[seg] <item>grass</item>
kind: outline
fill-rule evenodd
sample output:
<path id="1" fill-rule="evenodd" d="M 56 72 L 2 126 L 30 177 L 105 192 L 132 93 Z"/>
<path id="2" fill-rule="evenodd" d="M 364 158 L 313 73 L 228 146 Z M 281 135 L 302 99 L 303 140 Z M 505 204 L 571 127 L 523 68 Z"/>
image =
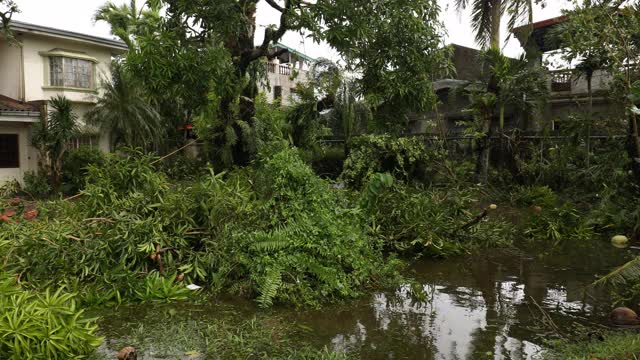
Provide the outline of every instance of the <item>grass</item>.
<path id="1" fill-rule="evenodd" d="M 568 360 L 591 360 L 595 359 L 602 360 L 633 360 L 640 359 L 640 334 L 636 331 L 630 331 L 628 332 L 612 332 L 604 334 L 601 338 L 588 341 L 573 343 L 562 343 L 555 349 L 549 352 L 544 359 L 553 360 L 557 359 Z"/>

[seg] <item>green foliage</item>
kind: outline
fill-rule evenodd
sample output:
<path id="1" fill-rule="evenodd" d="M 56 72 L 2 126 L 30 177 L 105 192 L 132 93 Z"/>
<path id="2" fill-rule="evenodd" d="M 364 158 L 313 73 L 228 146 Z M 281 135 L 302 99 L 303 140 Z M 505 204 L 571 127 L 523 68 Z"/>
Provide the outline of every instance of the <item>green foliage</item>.
<path id="1" fill-rule="evenodd" d="M 552 207 L 558 202 L 558 197 L 549 186 L 518 186 L 511 192 L 510 197 L 511 203 L 520 207 L 538 206 L 543 208 Z"/>
<path id="2" fill-rule="evenodd" d="M 474 224 L 472 220 L 482 211 L 473 190 L 466 190 L 453 188 L 445 190 L 437 189 L 412 188 L 401 184 L 397 184 L 387 191 L 380 191 L 376 202 L 367 199 L 373 197 L 368 190 L 363 196 L 365 200 L 362 204 L 369 207 L 364 210 L 372 215 L 370 229 L 373 236 L 381 239 L 390 250 L 410 255 L 429 255 L 443 257 L 459 254 L 470 249 L 510 245 L 515 237 L 515 227 L 492 215 Z M 380 181 L 374 177 L 370 185 Z M 388 182 L 384 185 L 388 189 Z"/>
<path id="3" fill-rule="evenodd" d="M 152 273 L 144 279 L 144 283 L 141 290 L 136 289 L 135 292 L 137 298 L 143 303 L 152 302 L 174 302 L 180 300 L 185 300 L 189 298 L 191 290 L 187 289 L 183 284 L 174 283 L 175 275 L 166 277 L 161 276 L 157 273 Z"/>
<path id="4" fill-rule="evenodd" d="M 42 121 L 34 125 L 32 140 L 33 146 L 40 151 L 41 159 L 41 165 L 48 175 L 53 189 L 58 191 L 62 181 L 61 166 L 61 162 L 66 150 L 66 145 L 77 133 L 77 116 L 74 112 L 72 103 L 66 97 L 59 95 L 50 100 L 51 111 L 49 112 L 47 121 Z"/>
<path id="5" fill-rule="evenodd" d="M 524 234 L 528 237 L 535 240 L 548 240 L 557 245 L 564 241 L 571 240 L 585 241 L 593 238 L 595 233 L 592 225 L 589 224 L 581 213 L 571 203 L 567 202 L 560 206 L 543 209 L 540 213 L 532 213 L 527 224 L 525 225 Z"/>
<path id="6" fill-rule="evenodd" d="M 347 184 L 356 188 L 361 188 L 374 173 L 380 173 L 389 172 L 395 177 L 404 181 L 415 179 L 425 180 L 425 171 L 430 159 L 420 138 L 395 138 L 389 135 L 367 135 L 353 139 L 350 153 L 344 164 L 344 169 L 341 177 Z"/>
<path id="7" fill-rule="evenodd" d="M 105 80 L 102 84 L 103 89 L 96 105 L 85 116 L 88 124 L 96 126 L 110 135 L 112 149 L 119 145 L 148 147 L 159 143 L 164 135 L 165 125 L 157 111 L 149 102 L 143 88 L 120 64 L 114 63 L 111 70 L 112 79 Z"/>
<path id="8" fill-rule="evenodd" d="M 215 291 L 223 291 L 255 298 L 264 307 L 277 303 L 292 303 L 298 305 L 314 305 L 357 296 L 367 288 L 397 280 L 398 261 L 384 259 L 380 244 L 369 237 L 356 207 L 351 207 L 304 163 L 293 148 L 265 156 L 255 167 L 228 174 L 211 174 L 201 178 L 193 186 L 171 187 L 164 176 L 155 170 L 152 158 L 133 151 L 110 155 L 102 166 L 90 166 L 83 195 L 76 204 L 52 203 L 36 224 L 8 224 L 0 233 L 1 239 L 12 239 L 10 250 L 3 254 L 9 270 L 21 273 L 24 280 L 39 284 L 51 281 L 65 281 L 84 291 L 88 304 L 115 304 L 125 301 L 158 301 L 182 299 L 187 294 L 182 285 L 174 284 L 175 273 L 183 276 L 185 281 L 208 285 Z"/>
<path id="9" fill-rule="evenodd" d="M 608 332 L 602 335 L 603 340 L 597 339 L 591 339 L 578 342 L 571 342 L 565 341 L 558 344 L 544 354 L 544 359 L 551 360 L 586 360 L 599 359 L 622 360 L 638 358 L 640 355 L 640 339 L 635 331 L 621 332 L 617 331 L 615 332 Z"/>
<path id="10" fill-rule="evenodd" d="M 158 163 L 158 169 L 170 179 L 174 181 L 193 181 L 206 174 L 207 165 L 203 160 L 187 155 L 181 154 L 179 155 L 174 155 Z"/>
<path id="11" fill-rule="evenodd" d="M 36 198 L 45 198 L 52 193 L 52 189 L 48 178 L 43 174 L 32 171 L 26 171 L 23 178 L 24 182 L 23 191 L 32 196 Z"/>
<path id="12" fill-rule="evenodd" d="M 75 294 L 65 293 L 62 287 L 53 293 L 48 289 L 41 293 L 36 293 L 24 290 L 17 286 L 10 275 L 3 272 L 0 276 L 0 356 L 4 359 L 59 359 L 82 358 L 89 354 L 102 343 L 102 339 L 95 334 L 96 328 L 94 319 L 87 318 L 81 310 L 77 308 Z"/>
<path id="13" fill-rule="evenodd" d="M 108 315 L 100 322 L 104 325 L 105 335 L 111 340 L 93 358 L 97 359 L 113 360 L 113 352 L 125 346 L 134 346 L 138 352 L 138 358 L 151 356 L 171 359 L 191 356 L 209 359 L 311 359 L 323 360 L 356 358 L 342 352 L 336 352 L 314 345 L 313 336 L 306 326 L 275 316 L 253 316 L 249 317 L 225 307 L 214 312 L 199 308 L 195 311 L 193 305 L 179 308 L 159 304 L 152 307 L 139 305 L 129 307 L 123 310 L 135 315 L 135 322 L 130 317 L 122 323 Z"/>
<path id="14" fill-rule="evenodd" d="M 64 188 L 65 193 L 76 193 L 84 188 L 89 165 L 101 166 L 105 160 L 105 155 L 96 147 L 83 146 L 79 148 L 71 150 L 65 153 L 62 162 L 62 168 Z"/>

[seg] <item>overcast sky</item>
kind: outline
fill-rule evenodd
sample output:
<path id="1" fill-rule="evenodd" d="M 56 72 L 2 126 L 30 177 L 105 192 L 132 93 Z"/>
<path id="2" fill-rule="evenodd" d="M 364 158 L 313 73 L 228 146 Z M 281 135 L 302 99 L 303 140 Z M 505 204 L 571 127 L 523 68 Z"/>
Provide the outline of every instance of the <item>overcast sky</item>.
<path id="1" fill-rule="evenodd" d="M 98 7 L 103 4 L 106 0 L 17 0 L 21 13 L 15 16 L 16 20 L 104 37 L 111 37 L 109 26 L 103 22 L 94 24 L 92 17 Z M 452 0 L 438 0 L 442 10 L 442 20 L 445 24 L 448 34 L 446 43 L 454 43 L 471 47 L 477 47 L 468 19 L 469 13 L 459 14 L 456 10 Z M 328 47 L 320 44 L 316 44 L 296 33 L 289 33 L 283 38 L 282 43 L 306 53 L 313 57 L 325 57 L 336 59 L 335 53 Z M 535 22 L 559 15 L 562 8 L 569 6 L 569 0 L 551 0 L 544 10 L 537 6 L 534 16 Z M 264 26 L 278 21 L 279 17 L 277 12 L 261 1 L 258 11 L 258 24 Z M 522 52 L 517 41 L 513 38 L 505 48 L 506 55 L 515 56 Z M 115 3 L 124 3 L 126 0 L 114 0 Z M 258 31 L 258 38 L 262 31 Z"/>

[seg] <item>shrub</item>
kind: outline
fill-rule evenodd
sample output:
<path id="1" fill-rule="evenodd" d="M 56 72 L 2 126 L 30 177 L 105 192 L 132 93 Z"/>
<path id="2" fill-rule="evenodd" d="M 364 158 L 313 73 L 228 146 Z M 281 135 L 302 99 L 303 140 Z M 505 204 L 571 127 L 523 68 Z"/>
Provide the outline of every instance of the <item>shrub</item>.
<path id="1" fill-rule="evenodd" d="M 265 307 L 277 302 L 301 305 L 313 305 L 356 296 L 369 287 L 397 279 L 398 261 L 384 259 L 380 244 L 369 237 L 357 207 L 351 207 L 303 162 L 295 149 L 288 149 L 262 159 L 256 166 L 226 174 L 211 174 L 202 178 L 192 187 L 171 188 L 165 176 L 155 171 L 152 164 L 154 158 L 137 154 L 109 155 L 103 167 L 90 166 L 84 195 L 73 205 L 57 202 L 34 224 L 8 224 L 0 233 L 0 239 L 11 239 L 11 249 L 3 256 L 9 269 L 21 274 L 24 280 L 40 284 L 49 281 L 66 281 L 83 290 L 87 302 L 95 304 L 119 303 L 121 299 L 139 301 L 176 300 L 186 294 L 174 281 L 175 274 L 218 291 L 229 292 L 255 298 Z"/>
<path id="2" fill-rule="evenodd" d="M 510 196 L 512 204 L 522 207 L 538 206 L 546 208 L 547 207 L 552 207 L 557 203 L 558 199 L 552 189 L 547 186 L 518 186 L 511 192 Z"/>
<path id="3" fill-rule="evenodd" d="M 370 176 L 375 173 L 390 173 L 395 177 L 406 181 L 411 179 L 426 180 L 425 173 L 429 157 L 420 138 L 398 138 L 387 135 L 368 135 L 355 138 L 352 140 L 350 153 L 344 164 L 344 168 L 341 178 L 349 185 L 359 189 L 366 184 Z"/>
<path id="4" fill-rule="evenodd" d="M 174 155 L 158 163 L 157 168 L 170 179 L 176 181 L 194 181 L 199 177 L 205 175 L 207 170 L 207 165 L 203 160 L 185 155 Z"/>
<path id="5" fill-rule="evenodd" d="M 388 249 L 409 255 L 451 256 L 469 249 L 510 245 L 515 235 L 514 227 L 490 214 L 486 219 L 473 224 L 474 218 L 482 211 L 472 190 L 446 189 L 448 190 L 415 188 L 396 183 L 385 191 L 378 191 L 377 201 L 366 200 L 363 204 L 367 212 L 372 213 L 371 228 L 373 235 L 383 240 Z M 370 187 L 365 198 L 372 196 Z M 372 182 L 379 181 L 377 177 L 373 177 Z"/>
<path id="6" fill-rule="evenodd" d="M 589 224 L 578 210 L 570 203 L 564 203 L 562 206 L 544 209 L 540 212 L 531 214 L 528 222 L 525 226 L 524 234 L 531 239 L 540 240 L 552 240 L 555 246 L 566 240 L 590 240 L 595 234 L 593 227 Z"/>
<path id="7" fill-rule="evenodd" d="M 97 147 L 83 146 L 76 149 L 71 150 L 65 153 L 62 162 L 63 188 L 65 193 L 76 193 L 84 188 L 89 165 L 101 166 L 105 160 L 105 156 Z"/>
<path id="8" fill-rule="evenodd" d="M 27 171 L 24 175 L 24 184 L 23 191 L 36 198 L 44 198 L 52 194 L 52 188 L 46 175 L 38 173 L 31 171 Z"/>
<path id="9" fill-rule="evenodd" d="M 366 288 L 374 285 L 374 280 L 396 279 L 397 261 L 385 261 L 379 245 L 368 237 L 356 209 L 345 207 L 334 192 L 330 191 L 329 184 L 316 176 L 310 168 L 300 158 L 296 150 L 289 149 L 263 159 L 256 171 L 255 185 L 259 200 L 255 208 L 255 216 L 251 221 L 254 225 L 233 231 L 220 252 L 225 258 L 226 263 L 221 268 L 229 272 L 227 286 L 235 286 L 240 292 L 245 291 L 256 294 L 260 306 L 269 306 L 275 302 L 285 302 L 300 305 L 313 305 L 357 296 Z"/>
<path id="10" fill-rule="evenodd" d="M 40 294 L 20 289 L 10 275 L 3 273 L 0 277 L 0 357 L 4 359 L 67 359 L 81 357 L 89 354 L 102 343 L 102 338 L 95 335 L 95 320 L 86 318 L 81 310 L 77 308 L 74 294 L 64 293 L 62 287 L 54 292 L 47 290 Z"/>

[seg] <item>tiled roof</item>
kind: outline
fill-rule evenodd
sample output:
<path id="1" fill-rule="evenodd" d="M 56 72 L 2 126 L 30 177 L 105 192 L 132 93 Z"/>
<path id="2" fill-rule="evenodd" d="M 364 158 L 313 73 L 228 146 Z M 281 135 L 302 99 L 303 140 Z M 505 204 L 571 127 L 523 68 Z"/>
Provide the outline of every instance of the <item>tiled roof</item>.
<path id="1" fill-rule="evenodd" d="M 19 101 L 0 94 L 0 112 L 39 112 L 40 110 L 38 106 L 34 104 Z"/>

